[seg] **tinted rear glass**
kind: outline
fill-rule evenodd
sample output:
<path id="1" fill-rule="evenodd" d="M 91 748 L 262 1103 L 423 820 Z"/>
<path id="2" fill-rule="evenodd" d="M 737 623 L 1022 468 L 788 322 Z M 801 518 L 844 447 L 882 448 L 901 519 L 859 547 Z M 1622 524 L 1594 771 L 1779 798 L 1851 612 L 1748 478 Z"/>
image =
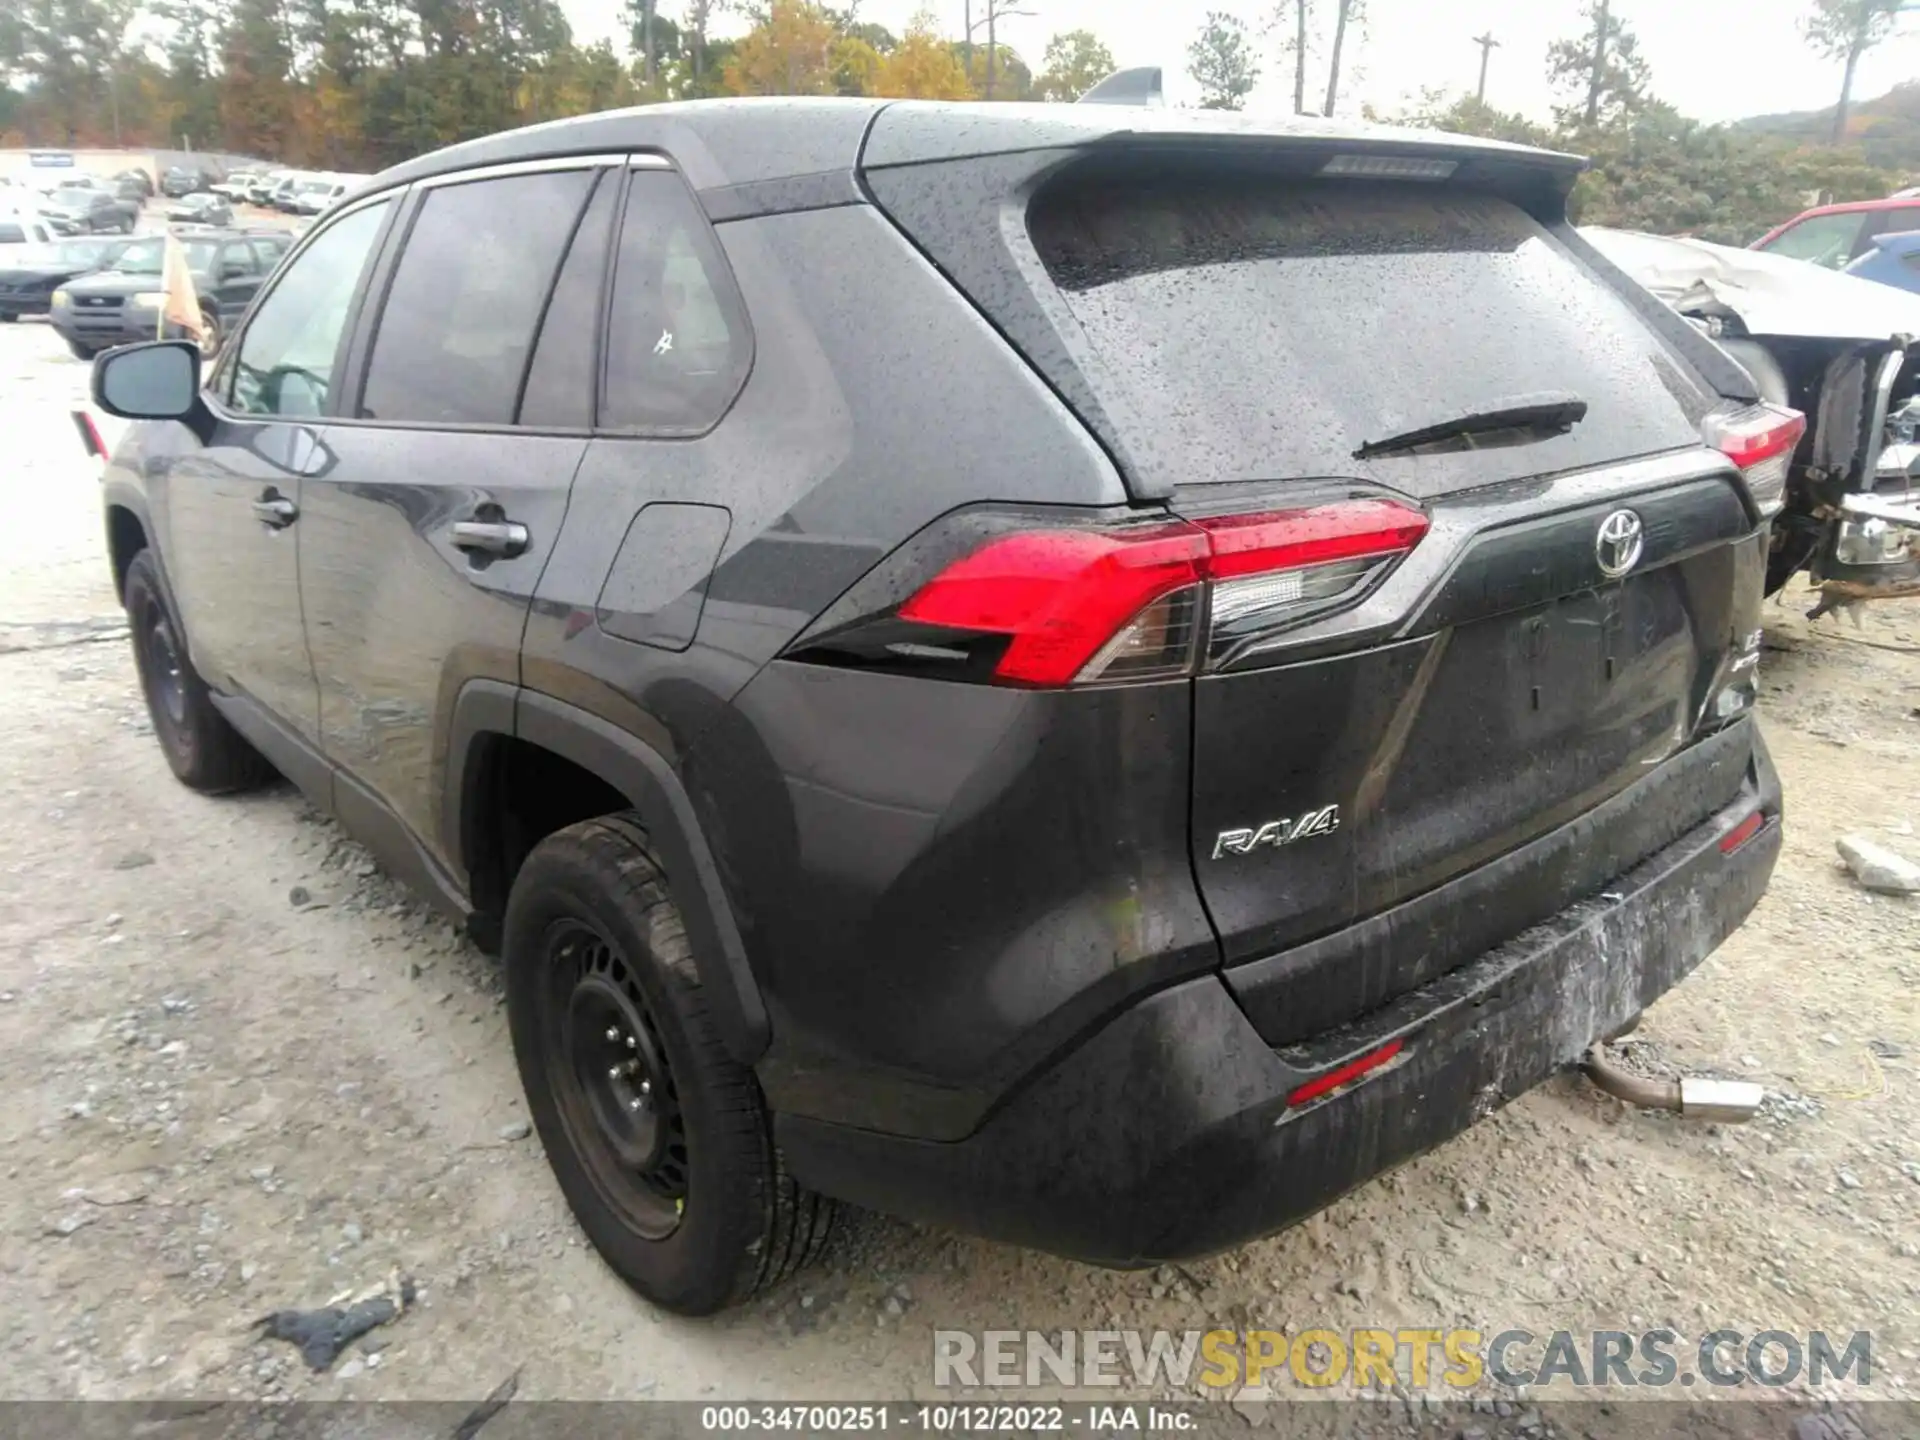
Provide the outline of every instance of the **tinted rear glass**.
<path id="1" fill-rule="evenodd" d="M 1365 476 L 1422 495 L 1696 445 L 1705 389 L 1624 304 L 1521 209 L 1499 198 L 1433 187 L 1290 181 L 1243 175 L 1072 180 L 1040 194 L 1029 211 L 1030 236 L 1092 352 L 1082 362 L 1129 451 L 1156 480 L 1178 484 L 1318 476 Z M 1360 445 L 1546 392 L 1572 393 L 1590 408 L 1570 433 L 1527 444 L 1355 460 Z"/>

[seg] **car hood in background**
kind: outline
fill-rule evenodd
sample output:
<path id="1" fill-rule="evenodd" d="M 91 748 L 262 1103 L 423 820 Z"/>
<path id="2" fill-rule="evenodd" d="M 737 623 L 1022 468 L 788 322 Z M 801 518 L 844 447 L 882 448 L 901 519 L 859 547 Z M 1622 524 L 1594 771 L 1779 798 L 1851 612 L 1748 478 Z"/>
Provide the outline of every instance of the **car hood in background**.
<path id="1" fill-rule="evenodd" d="M 1752 335 L 1883 340 L 1899 335 L 1920 336 L 1920 295 L 1908 295 L 1887 286 L 1799 260 L 1692 239 L 1667 237 L 1586 226 L 1579 233 L 1607 258 L 1677 311 L 1735 315 Z"/>

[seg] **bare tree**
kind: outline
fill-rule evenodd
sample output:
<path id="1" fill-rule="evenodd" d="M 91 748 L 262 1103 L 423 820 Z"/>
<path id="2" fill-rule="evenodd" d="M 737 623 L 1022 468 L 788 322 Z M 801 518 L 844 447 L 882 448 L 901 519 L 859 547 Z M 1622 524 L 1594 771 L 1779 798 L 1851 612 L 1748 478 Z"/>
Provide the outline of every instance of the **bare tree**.
<path id="1" fill-rule="evenodd" d="M 1901 13 L 1920 10 L 1920 0 L 1814 0 L 1812 11 L 1802 21 L 1803 34 L 1814 49 L 1827 58 L 1844 61 L 1842 84 L 1829 142 L 1838 145 L 1845 135 L 1856 68 L 1863 55 L 1893 35 Z"/>
<path id="2" fill-rule="evenodd" d="M 1346 35 L 1350 25 L 1357 25 L 1364 17 L 1364 0 L 1336 0 L 1336 17 L 1329 66 L 1329 75 L 1323 114 L 1330 117 L 1334 113 L 1341 74 L 1342 56 Z"/>
<path id="3" fill-rule="evenodd" d="M 985 0 L 985 12 L 977 21 L 971 18 L 971 0 L 969 0 L 963 40 L 963 63 L 971 76 L 972 50 L 972 38 L 975 30 L 984 24 L 987 32 L 987 54 L 982 99 L 989 101 L 995 99 L 997 42 L 996 29 L 998 20 L 1011 17 L 1031 17 L 1035 12 L 1020 6 L 1015 0 Z"/>

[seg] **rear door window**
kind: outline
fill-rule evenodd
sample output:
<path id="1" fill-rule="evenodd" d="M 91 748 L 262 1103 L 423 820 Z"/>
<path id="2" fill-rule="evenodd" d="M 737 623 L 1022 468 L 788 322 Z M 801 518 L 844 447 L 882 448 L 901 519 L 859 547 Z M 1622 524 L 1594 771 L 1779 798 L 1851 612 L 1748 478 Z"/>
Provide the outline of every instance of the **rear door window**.
<path id="1" fill-rule="evenodd" d="M 359 411 L 364 419 L 445 424 L 511 424 L 540 318 L 596 172 L 583 168 L 464 182 L 430 188 L 408 236 L 378 321 Z"/>
<path id="2" fill-rule="evenodd" d="M 544 316 L 517 418 L 522 427 L 586 429 L 592 425 L 597 333 L 610 232 L 619 189 L 617 175 L 610 174 L 601 180 L 572 240 Z"/>
<path id="3" fill-rule="evenodd" d="M 1698 445 L 1704 388 L 1610 289 L 1515 204 L 1487 195 L 1416 185 L 1355 184 L 1202 173 L 1071 181 L 1042 193 L 1029 209 L 1029 232 L 1090 353 L 1078 357 L 1137 465 L 1165 484 L 1360 475 L 1421 495 Z M 1467 443 L 1446 452 L 1356 458 L 1362 445 L 1546 394 L 1573 395 L 1589 407 L 1572 432 L 1523 444 Z"/>

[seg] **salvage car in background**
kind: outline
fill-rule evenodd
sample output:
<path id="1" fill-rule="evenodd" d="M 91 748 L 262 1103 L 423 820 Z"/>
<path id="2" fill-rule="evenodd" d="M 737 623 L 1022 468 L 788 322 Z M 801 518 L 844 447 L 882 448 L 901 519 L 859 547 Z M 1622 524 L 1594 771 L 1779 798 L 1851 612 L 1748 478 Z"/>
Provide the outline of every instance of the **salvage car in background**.
<path id="1" fill-rule="evenodd" d="M 90 358 L 103 350 L 179 332 L 160 323 L 166 299 L 163 285 L 166 239 L 154 236 L 135 239 L 107 267 L 55 290 L 51 298 L 50 321 L 76 358 Z M 231 230 L 192 232 L 179 238 L 201 311 L 201 346 L 210 355 L 217 350 L 226 328 L 237 320 L 292 242 L 290 234 Z"/>
<path id="2" fill-rule="evenodd" d="M 48 198 L 43 208 L 43 215 L 59 230 L 67 234 L 83 234 L 109 232 L 131 234 L 135 227 L 139 208 L 138 201 L 122 200 L 113 192 L 97 187 L 61 187 Z"/>
<path id="3" fill-rule="evenodd" d="M 1873 236 L 1872 248 L 1845 266 L 1845 273 L 1920 294 L 1920 229 L 1910 231 Z"/>
<path id="4" fill-rule="evenodd" d="M 1868 251 L 1877 235 L 1920 229 L 1920 200 L 1903 191 L 1887 199 L 1846 202 L 1814 207 L 1782 224 L 1754 243 L 1751 249 L 1839 270 Z"/>
<path id="5" fill-rule="evenodd" d="M 225 226 L 232 223 L 233 215 L 230 202 L 223 196 L 209 192 L 197 192 L 182 198 L 168 208 L 166 214 L 169 222 L 215 226 Z"/>
<path id="6" fill-rule="evenodd" d="M 72 238 L 41 246 L 25 247 L 0 259 L 0 322 L 12 322 L 24 315 L 44 315 L 50 311 L 52 291 L 67 281 L 108 265 L 133 241 L 123 238 Z"/>
<path id="7" fill-rule="evenodd" d="M 1581 232 L 1601 254 L 1719 343 L 1751 374 L 1765 400 L 1804 412 L 1809 426 L 1788 464 L 1772 530 L 1766 591 L 1773 595 L 1803 569 L 1823 593 L 1815 614 L 1853 600 L 1920 594 L 1920 296 L 1772 253 L 1589 227 Z"/>

